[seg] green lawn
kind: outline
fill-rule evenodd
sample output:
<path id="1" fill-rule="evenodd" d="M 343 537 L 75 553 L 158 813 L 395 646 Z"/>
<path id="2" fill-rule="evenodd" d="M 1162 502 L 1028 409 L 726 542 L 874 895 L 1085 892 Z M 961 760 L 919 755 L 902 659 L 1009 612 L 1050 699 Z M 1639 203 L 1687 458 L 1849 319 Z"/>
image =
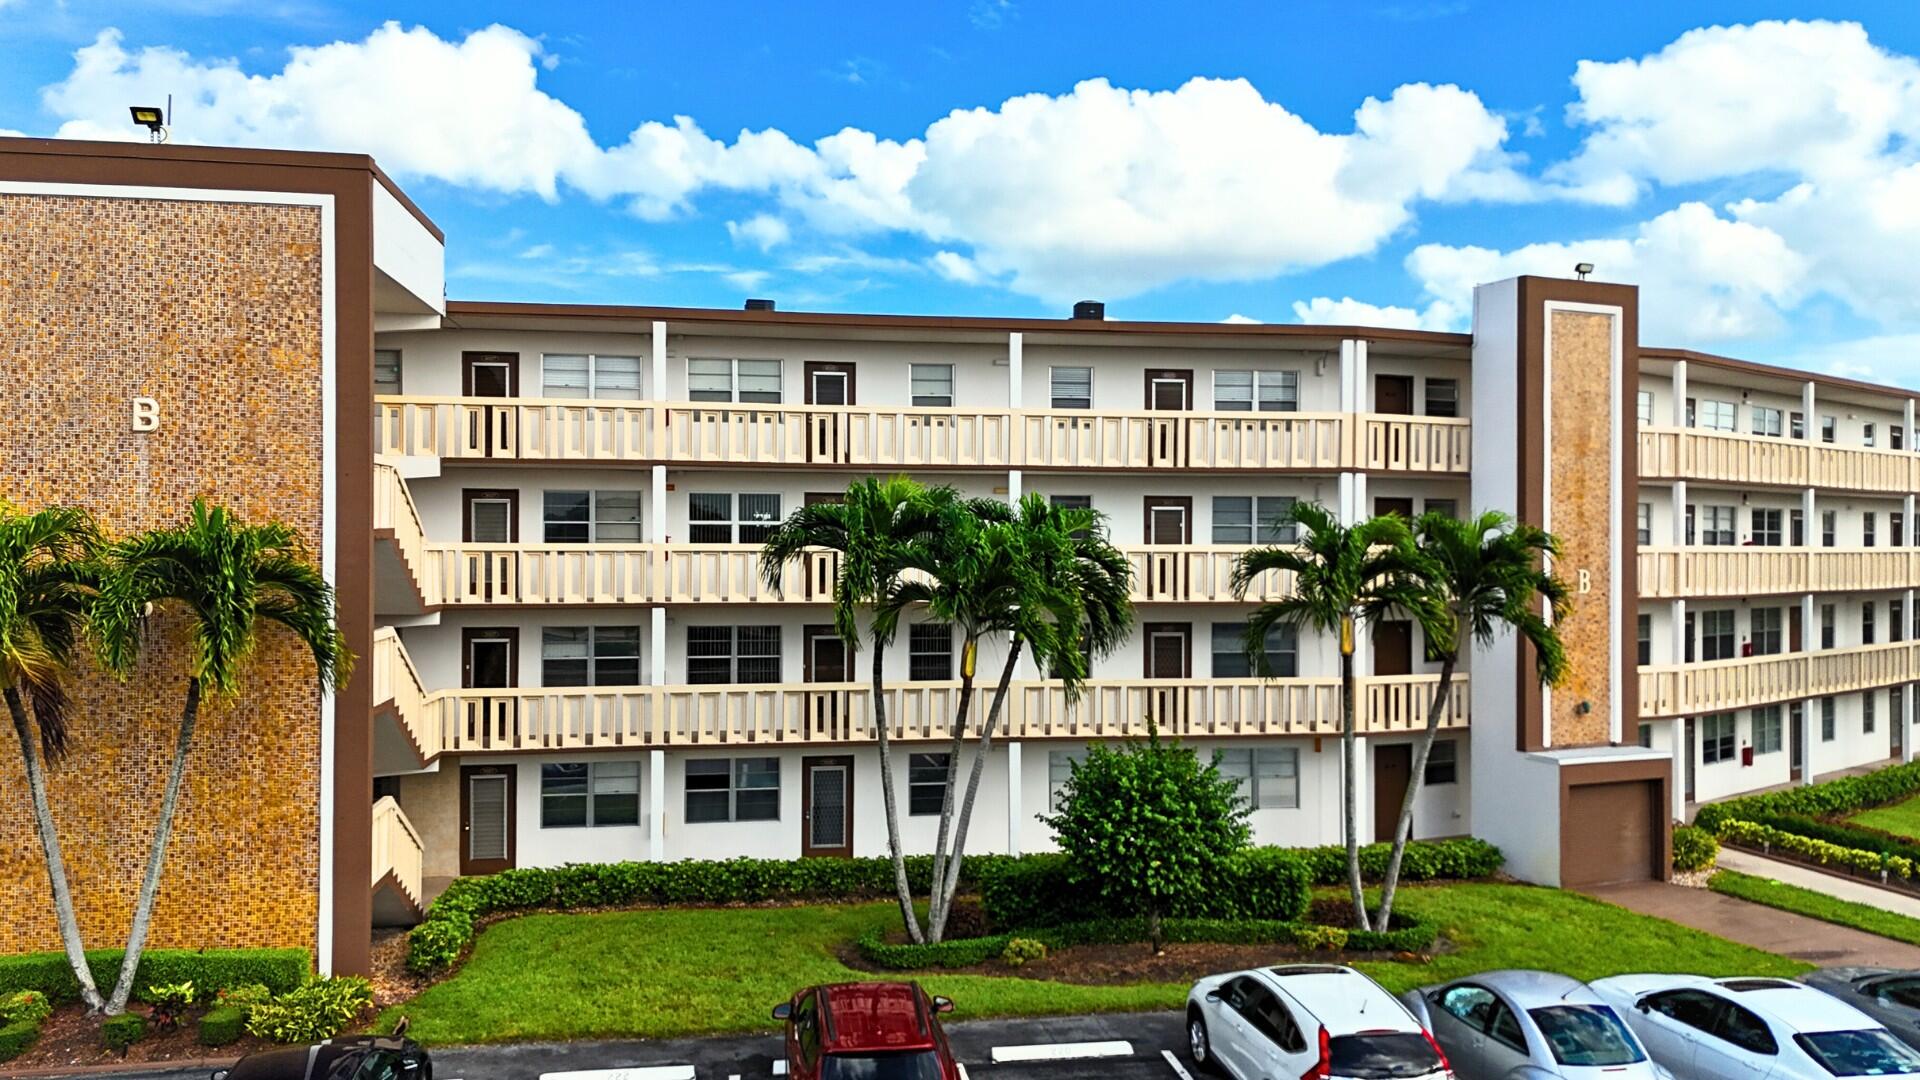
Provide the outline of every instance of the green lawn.
<path id="1" fill-rule="evenodd" d="M 1853 823 L 1914 839 L 1920 840 L 1920 797 L 1868 810 L 1852 816 L 1849 820 Z"/>
<path id="2" fill-rule="evenodd" d="M 1724 870 L 1715 874 L 1709 884 L 1713 890 L 1744 900 L 1788 911 L 1915 945 L 1920 945 L 1920 920 L 1872 906 L 1835 898 L 1826 894 L 1766 878 Z"/>
<path id="3" fill-rule="evenodd" d="M 891 925 L 899 916 L 891 903 L 768 908 L 655 910 L 596 914 L 532 915 L 501 922 L 481 933 L 470 959 L 458 973 L 381 1019 L 384 1027 L 399 1010 L 412 1017 L 412 1035 L 432 1044 L 622 1037 L 658 1037 L 773 1029 L 768 1010 L 801 985 L 873 977 L 846 967 L 834 954 L 869 927 Z M 1371 962 L 1364 968 L 1394 991 L 1475 971 L 1506 967 L 1549 967 L 1585 978 L 1638 970 L 1792 975 L 1807 966 L 1574 894 L 1518 885 L 1466 884 L 1404 889 L 1407 907 L 1440 924 L 1458 949 L 1428 965 Z M 934 973 L 920 978 L 930 992 L 954 998 L 961 1018 L 1178 1008 L 1187 984 L 1089 987 L 1010 977 Z"/>

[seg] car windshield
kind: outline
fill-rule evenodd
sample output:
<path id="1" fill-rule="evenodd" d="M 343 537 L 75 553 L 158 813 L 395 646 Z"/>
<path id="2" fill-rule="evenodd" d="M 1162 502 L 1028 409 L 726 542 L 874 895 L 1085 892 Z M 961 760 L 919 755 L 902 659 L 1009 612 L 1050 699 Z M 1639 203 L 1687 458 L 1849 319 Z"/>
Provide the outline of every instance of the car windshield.
<path id="1" fill-rule="evenodd" d="M 1835 1076 L 1876 1076 L 1920 1073 L 1920 1054 L 1895 1038 L 1885 1029 L 1857 1030 L 1794 1034 L 1794 1040 L 1811 1058 Z"/>
<path id="2" fill-rule="evenodd" d="M 822 1060 L 821 1080 L 941 1080 L 942 1074 L 937 1054 L 930 1050 L 852 1054 L 829 1054 Z"/>
<path id="3" fill-rule="evenodd" d="M 1561 1005 L 1528 1010 L 1546 1040 L 1558 1064 L 1573 1066 L 1617 1066 L 1643 1061 L 1644 1057 L 1622 1023 L 1609 1007 L 1602 1005 Z"/>
<path id="4" fill-rule="evenodd" d="M 1442 1070 L 1442 1063 L 1435 1049 L 1422 1034 L 1415 1033 L 1379 1033 L 1332 1037 L 1328 1042 L 1330 1075 L 1357 1080 L 1394 1080 L 1421 1076 Z"/>

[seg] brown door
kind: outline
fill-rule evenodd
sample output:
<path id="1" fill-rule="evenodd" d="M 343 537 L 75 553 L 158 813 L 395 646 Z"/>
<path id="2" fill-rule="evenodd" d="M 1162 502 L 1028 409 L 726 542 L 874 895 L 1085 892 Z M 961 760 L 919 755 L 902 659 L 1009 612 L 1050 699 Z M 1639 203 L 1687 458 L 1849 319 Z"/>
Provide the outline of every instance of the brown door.
<path id="1" fill-rule="evenodd" d="M 517 686 L 517 628 L 466 628 L 462 629 L 462 687 L 470 689 L 509 689 Z M 461 695 L 457 720 L 464 737 L 478 746 L 507 748 L 517 736 L 517 696 L 470 693 Z"/>
<path id="2" fill-rule="evenodd" d="M 518 490 L 463 489 L 463 541 L 470 544 L 511 544 L 517 542 Z M 469 597 L 483 601 L 491 601 L 496 591 L 507 585 L 506 578 L 516 563 L 502 551 L 469 551 L 462 555 Z"/>
<path id="3" fill-rule="evenodd" d="M 1412 674 L 1412 624 L 1404 619 L 1375 622 L 1372 635 L 1373 657 L 1373 674 L 1377 676 L 1406 675 Z"/>
<path id="4" fill-rule="evenodd" d="M 1389 843 L 1393 840 L 1411 776 L 1412 747 L 1408 744 L 1375 745 L 1373 750 L 1374 766 L 1374 829 L 1376 842 Z"/>
<path id="5" fill-rule="evenodd" d="M 805 403 L 811 405 L 838 406 L 855 404 L 855 365 L 850 363 L 808 361 L 803 364 Z"/>
<path id="6" fill-rule="evenodd" d="M 1803 631 L 1802 608 L 1796 604 L 1788 608 L 1788 652 L 1797 653 L 1802 650 L 1802 640 Z"/>
<path id="7" fill-rule="evenodd" d="M 1804 733 L 1805 723 L 1805 706 L 1802 702 L 1789 705 L 1787 722 L 1790 748 L 1790 779 L 1797 780 L 1801 779 L 1805 755 Z"/>
<path id="8" fill-rule="evenodd" d="M 1392 414 L 1413 414 L 1413 380 L 1410 375 L 1375 375 L 1374 412 Z"/>
<path id="9" fill-rule="evenodd" d="M 1144 645 L 1144 677 L 1151 680 L 1185 680 L 1191 677 L 1192 627 L 1187 623 L 1143 623 L 1140 630 Z M 1178 734 L 1184 731 L 1184 722 L 1188 713 L 1189 688 L 1184 683 L 1147 689 L 1145 705 L 1158 730 L 1164 734 Z"/>
<path id="10" fill-rule="evenodd" d="M 841 406 L 854 404 L 855 396 L 854 364 L 808 361 L 803 366 L 804 398 L 806 405 Z M 809 461 L 828 463 L 840 463 L 846 460 L 849 443 L 846 415 L 838 412 L 808 413 L 807 422 Z"/>
<path id="11" fill-rule="evenodd" d="M 518 397 L 519 354 L 495 352 L 463 352 L 462 357 L 464 395 L 470 397 Z"/>
<path id="12" fill-rule="evenodd" d="M 1374 501 L 1374 516 L 1384 516 L 1390 514 L 1397 514 L 1410 523 L 1413 519 L 1413 499 L 1409 497 L 1377 497 Z"/>
<path id="13" fill-rule="evenodd" d="M 852 837 L 853 807 L 853 758 L 849 756 L 811 756 L 802 758 L 802 798 L 803 802 L 801 854 L 805 857 L 851 857 L 853 853 Z"/>
<path id="14" fill-rule="evenodd" d="M 1145 543 L 1152 545 L 1183 545 L 1191 543 L 1193 510 L 1193 499 L 1189 496 L 1149 496 L 1144 499 Z"/>
<path id="15" fill-rule="evenodd" d="M 461 838 L 459 869 L 462 875 L 492 874 L 515 866 L 515 767 L 511 765 L 462 766 L 460 773 Z"/>
<path id="16" fill-rule="evenodd" d="M 1192 408 L 1194 374 L 1191 369 L 1148 369 L 1145 373 L 1145 389 L 1144 398 L 1148 411 L 1186 411 Z"/>
<path id="17" fill-rule="evenodd" d="M 830 625 L 808 625 L 803 628 L 803 679 L 810 683 L 845 683 L 850 681 L 849 660 L 844 642 Z M 813 733 L 818 737 L 838 738 L 842 736 L 841 720 L 847 713 L 844 690 L 816 690 L 808 693 L 808 709 Z"/>
<path id="18" fill-rule="evenodd" d="M 1562 823 L 1562 885 L 1573 889 L 1621 882 L 1646 880 L 1659 876 L 1656 863 L 1663 838 L 1658 831 L 1658 783 L 1653 781 L 1629 781 L 1571 786 L 1567 794 L 1567 820 Z"/>

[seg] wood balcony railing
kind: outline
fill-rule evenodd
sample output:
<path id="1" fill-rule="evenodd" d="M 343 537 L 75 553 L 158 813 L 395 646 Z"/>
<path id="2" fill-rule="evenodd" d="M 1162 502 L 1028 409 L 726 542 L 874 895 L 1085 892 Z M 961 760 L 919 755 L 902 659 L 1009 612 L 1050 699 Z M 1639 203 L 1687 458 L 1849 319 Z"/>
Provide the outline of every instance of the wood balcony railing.
<path id="1" fill-rule="evenodd" d="M 433 694 L 421 722 L 437 729 L 433 737 L 449 753 L 521 752 L 543 750 L 846 743 L 874 738 L 871 686 L 860 683 L 452 690 Z M 1161 735 L 1187 737 L 1329 736 L 1340 733 L 1337 678 L 1280 679 L 1090 680 L 1080 700 L 1069 706 L 1056 683 L 1014 682 L 999 731 L 1006 739 L 1083 739 L 1145 736 L 1150 718 Z M 1356 703 L 1357 730 L 1375 734 L 1422 729 L 1437 683 L 1437 676 L 1363 677 Z M 893 739 L 949 740 L 958 683 L 911 683 L 889 686 L 887 711 Z M 1469 722 L 1468 681 L 1457 676 L 1441 726 L 1455 730 Z"/>
<path id="2" fill-rule="evenodd" d="M 391 465 L 376 463 L 374 467 L 373 499 L 374 529 L 377 537 L 391 539 L 402 556 L 417 574 L 423 563 L 423 551 L 426 543 L 424 527 L 405 481 Z"/>
<path id="3" fill-rule="evenodd" d="M 1470 425 L 1466 420 L 1392 415 L 1324 413 L 1241 413 L 702 404 L 678 402 L 595 402 L 525 399 L 383 397 L 376 400 L 375 443 L 378 454 L 495 460 L 641 462 L 718 466 L 793 465 L 877 469 L 1159 469 L 1331 471 L 1349 469 L 1465 474 L 1470 464 Z"/>
<path id="4" fill-rule="evenodd" d="M 1698 715 L 1897 685 L 1920 678 L 1914 641 L 1680 665 L 1639 667 L 1641 719 Z"/>
<path id="5" fill-rule="evenodd" d="M 444 747 L 438 742 L 439 727 L 426 722 L 429 712 L 428 695 L 394 627 L 382 627 L 375 630 L 370 668 L 375 711 L 388 711 L 412 740 L 415 753 L 422 761 L 429 761 L 438 756 Z"/>
<path id="6" fill-rule="evenodd" d="M 1920 587 L 1920 548 L 1798 548 L 1746 546 L 1742 547 L 1642 547 L 1638 549 L 1639 596 L 1646 599 L 1765 596 L 1813 592 L 1890 590 Z"/>
<path id="7" fill-rule="evenodd" d="M 1820 488 L 1905 495 L 1920 487 L 1920 454 L 1909 451 L 1846 447 L 1796 440 L 1685 428 L 1643 427 L 1639 430 L 1639 473 L 1641 477 L 1743 485 Z"/>
<path id="8" fill-rule="evenodd" d="M 393 883 L 412 903 L 415 908 L 422 908 L 422 872 L 423 848 L 419 835 L 393 797 L 385 795 L 374 803 L 372 811 L 371 862 L 371 886 L 376 888 L 390 875 Z"/>

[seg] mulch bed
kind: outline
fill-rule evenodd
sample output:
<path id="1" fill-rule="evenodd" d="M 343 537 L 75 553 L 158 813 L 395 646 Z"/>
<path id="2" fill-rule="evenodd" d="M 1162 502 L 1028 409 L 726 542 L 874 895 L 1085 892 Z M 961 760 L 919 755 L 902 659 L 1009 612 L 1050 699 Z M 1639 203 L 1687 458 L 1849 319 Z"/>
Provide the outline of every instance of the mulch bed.
<path id="1" fill-rule="evenodd" d="M 218 1059 L 230 1061 L 253 1051 L 273 1048 L 276 1044 L 248 1035 L 224 1047 L 203 1047 L 197 1040 L 197 1011 L 172 1032 L 162 1033 L 150 1027 L 148 1035 L 122 1055 L 105 1048 L 100 1029 L 100 1017 L 89 1017 L 83 1004 L 59 1007 L 46 1021 L 35 1044 L 22 1055 L 0 1064 L 0 1077 L 15 1072 L 67 1067 L 90 1068 L 128 1063 L 163 1063 Z"/>
<path id="2" fill-rule="evenodd" d="M 1078 945 L 1050 952 L 1046 958 L 1015 967 L 994 959 L 970 967 L 929 969 L 941 973 L 1007 976 L 1085 985 L 1126 985 L 1142 983 L 1188 982 L 1217 972 L 1293 963 L 1348 963 L 1367 960 L 1393 960 L 1425 963 L 1430 956 L 1387 952 L 1331 952 L 1278 944 L 1168 943 L 1158 955 L 1148 943 Z M 854 946 L 850 946 L 840 952 L 841 961 L 858 970 L 899 974 L 869 963 Z M 1433 953 L 1450 951 L 1445 940 L 1436 942 Z"/>

